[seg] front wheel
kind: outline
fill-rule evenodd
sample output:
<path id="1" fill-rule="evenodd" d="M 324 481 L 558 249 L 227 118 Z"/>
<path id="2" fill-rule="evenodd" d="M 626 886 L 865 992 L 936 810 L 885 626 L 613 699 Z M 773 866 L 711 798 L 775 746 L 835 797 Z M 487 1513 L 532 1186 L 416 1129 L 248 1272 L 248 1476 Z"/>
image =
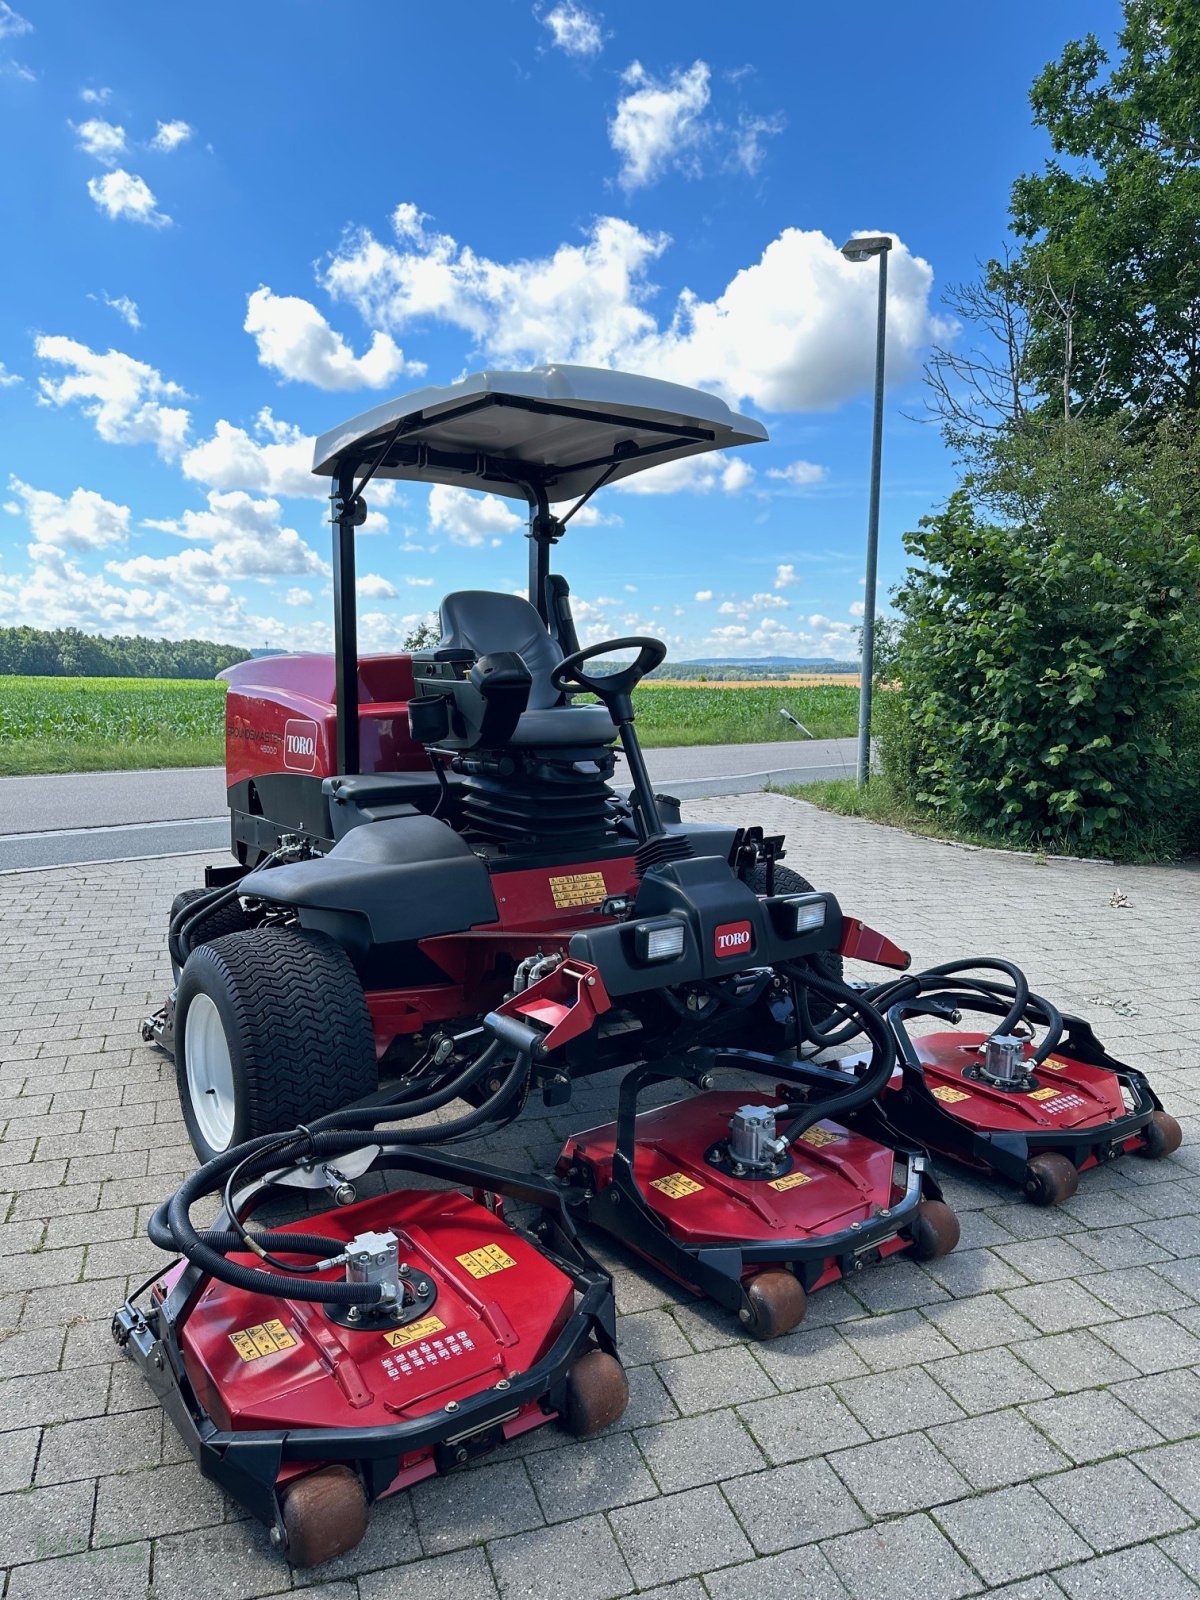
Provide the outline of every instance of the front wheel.
<path id="1" fill-rule="evenodd" d="M 362 987 L 346 952 L 324 935 L 293 928 L 247 929 L 195 948 L 184 966 L 176 997 L 176 1075 L 181 1107 L 189 1137 L 201 1163 L 261 1134 L 283 1131 L 337 1110 L 372 1092 L 378 1083 L 373 1031 Z"/>

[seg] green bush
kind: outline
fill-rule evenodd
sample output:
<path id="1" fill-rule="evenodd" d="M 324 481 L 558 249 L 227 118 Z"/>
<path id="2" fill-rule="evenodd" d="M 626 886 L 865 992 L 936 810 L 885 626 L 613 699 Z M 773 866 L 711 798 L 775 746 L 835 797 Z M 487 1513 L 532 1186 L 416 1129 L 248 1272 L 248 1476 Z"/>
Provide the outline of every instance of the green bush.
<path id="1" fill-rule="evenodd" d="M 1200 775 L 1200 708 L 1195 625 L 1200 545 L 1179 512 L 1156 509 L 1143 498 L 1111 496 L 1106 518 L 1069 532 L 1057 518 L 1005 525 L 982 519 L 966 489 L 958 491 L 942 514 L 924 520 L 905 545 L 921 562 L 895 597 L 903 622 L 885 665 L 899 691 L 880 697 L 880 742 L 885 771 L 900 795 L 954 827 L 1011 844 L 1123 857 L 1173 854 L 1197 843 L 1196 791 Z"/>

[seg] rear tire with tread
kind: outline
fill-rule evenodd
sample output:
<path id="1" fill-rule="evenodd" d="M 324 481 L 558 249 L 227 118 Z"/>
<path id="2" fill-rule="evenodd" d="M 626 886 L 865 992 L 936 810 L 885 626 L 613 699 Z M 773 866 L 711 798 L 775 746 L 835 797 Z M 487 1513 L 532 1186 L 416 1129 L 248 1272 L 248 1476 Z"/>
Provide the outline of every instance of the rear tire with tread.
<path id="1" fill-rule="evenodd" d="M 187 1133 L 200 1160 L 206 1162 L 227 1148 L 266 1133 L 284 1131 L 339 1109 L 376 1090 L 378 1082 L 374 1036 L 363 988 L 345 951 L 325 935 L 295 928 L 263 927 L 239 931 L 193 950 L 183 970 L 176 997 L 176 1076 Z M 211 1026 L 214 1007 L 228 1048 L 233 1113 L 231 1130 L 223 1145 L 209 1142 L 192 1103 L 188 1065 L 188 1014 L 198 996 L 208 1000 L 199 1010 Z"/>
<path id="2" fill-rule="evenodd" d="M 190 935 L 191 948 L 257 925 L 256 919 L 244 909 L 239 899 L 235 898 L 203 917 Z M 209 889 L 194 889 L 181 892 L 172 902 L 168 924 L 168 944 L 174 980 L 178 982 L 184 961 L 183 953 L 175 939 L 171 937 L 170 928 L 179 912 L 213 892 Z"/>

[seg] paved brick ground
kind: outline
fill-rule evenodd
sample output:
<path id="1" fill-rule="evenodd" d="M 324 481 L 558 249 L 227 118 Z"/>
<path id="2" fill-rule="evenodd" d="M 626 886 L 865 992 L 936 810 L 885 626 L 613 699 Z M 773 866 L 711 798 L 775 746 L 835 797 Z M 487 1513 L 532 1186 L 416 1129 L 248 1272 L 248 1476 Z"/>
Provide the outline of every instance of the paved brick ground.
<path id="1" fill-rule="evenodd" d="M 1146 1069 L 1196 1140 L 1164 1165 L 1133 1160 L 1088 1178 L 1063 1210 L 1037 1211 L 989 1184 L 956 1177 L 948 1186 L 964 1223 L 959 1252 L 927 1269 L 902 1261 L 815 1297 L 805 1329 L 768 1347 L 745 1344 L 733 1326 L 625 1261 L 615 1262 L 632 1406 L 608 1437 L 579 1445 L 546 1428 L 496 1459 L 378 1506 L 365 1544 L 330 1569 L 294 1578 L 192 1466 L 108 1338 L 110 1312 L 157 1256 L 141 1235 L 148 1211 L 190 1167 L 168 1062 L 137 1042 L 135 1024 L 169 980 L 161 928 L 172 893 L 196 880 L 194 857 L 0 878 L 0 1219 L 0 1538 L 9 1600 L 48 1596 L 262 1597 L 299 1586 L 338 1600 L 475 1600 L 559 1595 L 598 1600 L 638 1591 L 673 1600 L 911 1596 L 939 1600 L 989 1591 L 1024 1600 L 1135 1593 L 1143 1600 L 1200 1593 L 1200 1104 L 1200 873 L 1033 861 L 954 849 L 822 815 L 788 799 L 761 797 L 692 807 L 787 829 L 791 862 L 928 961 L 1000 950 L 1024 964 L 1035 986 L 1095 1019 L 1114 1051 Z M 549 1163 L 570 1126 L 589 1119 L 605 1091 L 592 1085 L 569 1116 L 529 1116 L 504 1138 L 503 1157 Z"/>

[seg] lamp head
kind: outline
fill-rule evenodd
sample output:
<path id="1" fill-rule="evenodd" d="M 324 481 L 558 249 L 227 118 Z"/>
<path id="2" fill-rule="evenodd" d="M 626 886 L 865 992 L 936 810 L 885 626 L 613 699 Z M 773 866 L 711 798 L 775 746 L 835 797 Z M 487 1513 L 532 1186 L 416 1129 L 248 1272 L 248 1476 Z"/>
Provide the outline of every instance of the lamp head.
<path id="1" fill-rule="evenodd" d="M 892 247 L 892 238 L 887 235 L 861 235 L 852 237 L 841 248 L 841 254 L 850 262 L 862 262 L 889 251 Z"/>

